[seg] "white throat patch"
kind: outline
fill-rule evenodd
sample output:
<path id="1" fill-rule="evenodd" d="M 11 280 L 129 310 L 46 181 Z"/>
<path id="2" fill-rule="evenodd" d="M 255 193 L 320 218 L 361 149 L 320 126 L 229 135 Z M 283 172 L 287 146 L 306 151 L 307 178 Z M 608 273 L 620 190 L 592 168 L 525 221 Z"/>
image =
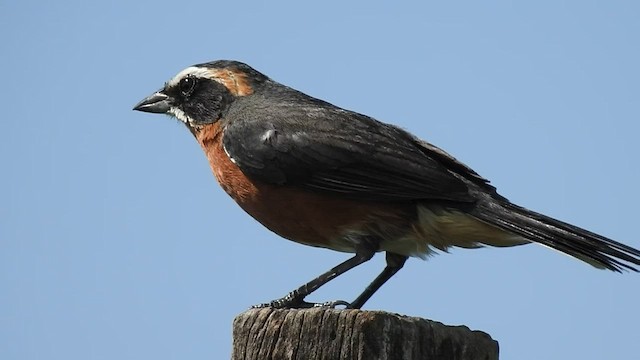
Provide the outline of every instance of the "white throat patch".
<path id="1" fill-rule="evenodd" d="M 172 106 L 166 113 L 184 123 L 189 125 L 193 125 L 194 124 L 194 120 L 185 113 L 185 112 L 178 108 L 174 106 Z"/>

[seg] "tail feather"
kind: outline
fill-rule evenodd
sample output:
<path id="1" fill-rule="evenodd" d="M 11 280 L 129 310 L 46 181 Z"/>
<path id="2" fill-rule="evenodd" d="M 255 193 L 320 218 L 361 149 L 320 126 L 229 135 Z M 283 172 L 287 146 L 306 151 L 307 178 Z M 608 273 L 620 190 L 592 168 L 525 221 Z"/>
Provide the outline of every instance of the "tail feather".
<path id="1" fill-rule="evenodd" d="M 472 212 L 474 216 L 497 227 L 525 238 L 531 241 L 544 245 L 579 259 L 599 268 L 603 268 L 618 272 L 625 270 L 638 271 L 633 265 L 640 265 L 640 250 L 634 248 L 578 227 L 529 210 L 510 203 L 499 203 L 495 200 L 478 204 Z"/>

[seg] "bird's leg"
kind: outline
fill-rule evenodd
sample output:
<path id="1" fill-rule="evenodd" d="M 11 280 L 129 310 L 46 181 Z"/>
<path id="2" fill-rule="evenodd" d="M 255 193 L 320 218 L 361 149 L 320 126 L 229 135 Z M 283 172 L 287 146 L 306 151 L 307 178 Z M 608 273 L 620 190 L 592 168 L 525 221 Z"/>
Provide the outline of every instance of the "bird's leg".
<path id="1" fill-rule="evenodd" d="M 318 306 L 329 306 L 334 307 L 337 305 L 344 305 L 348 307 L 350 304 L 344 301 L 336 301 L 317 304 L 304 301 L 304 298 L 328 282 L 340 275 L 371 259 L 377 250 L 377 242 L 362 242 L 356 250 L 356 254 L 351 258 L 343 262 L 293 291 L 288 294 L 284 297 L 267 303 L 253 306 L 253 308 L 273 307 L 276 308 L 308 308 Z"/>
<path id="2" fill-rule="evenodd" d="M 352 309 L 360 309 L 365 303 L 380 287 L 403 267 L 408 257 L 403 255 L 387 252 L 386 255 L 386 266 L 383 270 L 365 289 L 351 304 L 346 305 L 347 308 Z M 341 305 L 340 303 L 335 305 Z"/>

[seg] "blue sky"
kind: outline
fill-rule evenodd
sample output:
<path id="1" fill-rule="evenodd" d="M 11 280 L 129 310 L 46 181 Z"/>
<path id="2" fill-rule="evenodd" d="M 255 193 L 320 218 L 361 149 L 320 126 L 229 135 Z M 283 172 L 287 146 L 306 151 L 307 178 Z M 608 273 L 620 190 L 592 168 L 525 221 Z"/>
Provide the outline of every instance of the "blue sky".
<path id="1" fill-rule="evenodd" d="M 387 5 L 328 1 L 313 4 L 260 2 L 246 4 L 162 1 L 62 2 L 5 1 L 0 4 L 0 30 L 3 116 L 0 125 L 0 359 L 222 359 L 230 357 L 232 319 L 251 305 L 277 298 L 350 256 L 296 244 L 276 237 L 245 214 L 219 189 L 196 142 L 182 125 L 169 118 L 133 112 L 131 107 L 187 65 L 218 59 L 240 59 L 281 82 L 327 101 L 401 126 L 443 148 L 491 180 L 503 195 L 520 204 L 640 248 L 638 217 L 640 98 L 640 5 L 632 1 L 438 2 Z M 502 359 L 631 359 L 640 355 L 640 274 L 602 272 L 538 245 L 506 249 L 457 250 L 424 261 L 414 258 L 365 306 L 485 330 L 500 342 Z M 383 255 L 320 289 L 311 300 L 351 299 L 383 268 Z"/>

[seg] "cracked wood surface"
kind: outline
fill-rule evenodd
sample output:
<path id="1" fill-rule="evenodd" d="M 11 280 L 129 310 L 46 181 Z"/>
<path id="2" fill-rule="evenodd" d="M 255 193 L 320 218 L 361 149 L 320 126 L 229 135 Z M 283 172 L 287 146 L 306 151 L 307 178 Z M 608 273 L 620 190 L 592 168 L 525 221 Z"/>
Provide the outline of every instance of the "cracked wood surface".
<path id="1" fill-rule="evenodd" d="M 320 308 L 310 309 L 282 309 L 265 308 L 249 310 L 237 316 L 233 324 L 233 347 L 232 360 L 267 360 L 274 359 L 337 360 L 341 359 L 368 360 L 382 359 L 389 360 L 415 360 L 422 359 L 443 360 L 491 360 L 498 359 L 498 343 L 484 332 L 471 330 L 465 326 L 448 326 L 438 322 L 379 311 L 368 311 Z"/>

